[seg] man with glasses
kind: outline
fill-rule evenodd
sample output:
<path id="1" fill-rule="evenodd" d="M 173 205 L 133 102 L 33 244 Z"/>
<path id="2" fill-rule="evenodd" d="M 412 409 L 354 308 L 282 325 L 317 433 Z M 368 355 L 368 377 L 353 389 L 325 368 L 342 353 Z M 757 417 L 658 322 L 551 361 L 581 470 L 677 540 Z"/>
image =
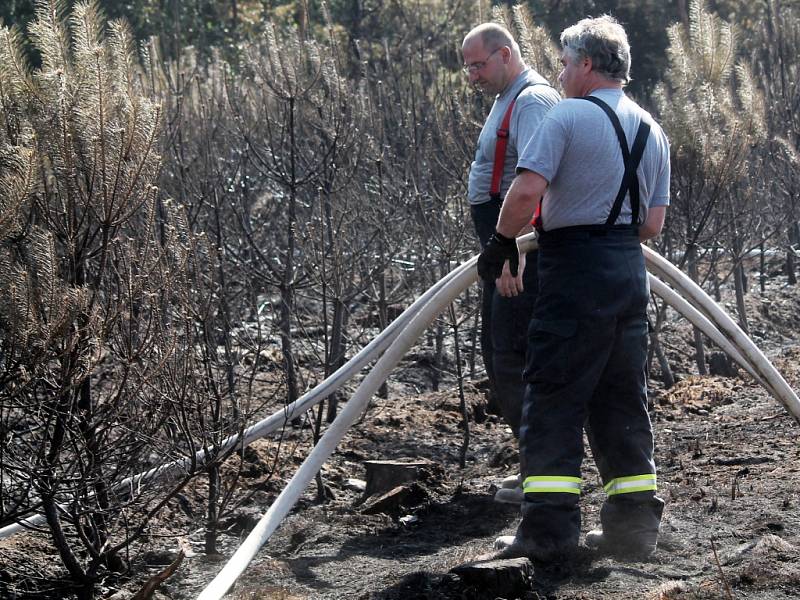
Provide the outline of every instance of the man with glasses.
<path id="1" fill-rule="evenodd" d="M 470 83 L 484 93 L 496 98 L 479 136 L 477 151 L 469 173 L 468 196 L 476 232 L 482 247 L 486 245 L 496 225 L 502 201 L 514 178 L 518 156 L 549 109 L 561 99 L 545 79 L 523 61 L 518 45 L 506 29 L 494 23 L 486 23 L 473 28 L 464 39 L 462 46 L 465 73 L 469 76 Z M 483 283 L 481 349 L 493 397 L 497 400 L 502 416 L 518 437 L 525 384 L 522 377 L 527 344 L 526 329 L 536 296 L 537 285 L 535 253 L 530 253 L 521 266 L 518 279 L 519 285 L 513 297 L 505 298 L 496 293 L 494 280 Z M 523 497 L 518 476 L 507 478 L 495 497 L 499 502 L 520 503 Z"/>

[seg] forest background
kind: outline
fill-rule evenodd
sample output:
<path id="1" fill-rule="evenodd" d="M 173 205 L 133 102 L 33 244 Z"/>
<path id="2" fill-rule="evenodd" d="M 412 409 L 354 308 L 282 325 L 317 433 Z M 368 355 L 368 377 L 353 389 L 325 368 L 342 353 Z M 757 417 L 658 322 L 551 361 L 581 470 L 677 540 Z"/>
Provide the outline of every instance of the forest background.
<path id="1" fill-rule="evenodd" d="M 450 0 L 291 2 L 149 0 L 83 3 L 9 1 L 0 8 L 0 326 L 0 526 L 37 511 L 63 563 L 63 584 L 90 598 L 98 581 L 126 572 L 136 542 L 165 505 L 197 477 L 207 481 L 204 524 L 205 552 L 215 553 L 219 519 L 235 507 L 238 472 L 220 467 L 235 448 L 218 452 L 219 442 L 300 395 L 333 372 L 426 288 L 477 251 L 464 193 L 478 132 L 492 100 L 471 91 L 461 70 L 460 42 L 476 23 L 492 19 L 506 23 L 520 41 L 526 60 L 555 84 L 558 71 L 557 32 L 586 15 L 614 14 L 629 31 L 633 55 L 631 93 L 664 125 L 672 145 L 672 204 L 664 234 L 653 245 L 719 299 L 728 283 L 735 289 L 737 318 L 747 331 L 746 294 L 768 278 L 765 256 L 780 255 L 791 285 L 797 280 L 800 115 L 800 1 L 533 1 L 518 5 Z M 414 352 L 432 373 L 431 387 L 483 377 L 476 344 L 478 289 L 471 289 L 431 328 Z M 120 489 L 116 483 L 161 463 L 183 458 L 190 464 L 181 477 L 160 485 Z M 658 337 L 668 309 L 655 300 L 651 306 L 651 376 L 672 384 L 672 368 Z M 317 439 L 345 394 L 336 394 L 315 412 L 293 421 Z M 697 331 L 690 351 L 698 374 L 708 371 L 707 340 Z M 744 264 L 760 259 L 759 281 L 749 281 Z M 278 443 L 274 465 L 286 455 Z"/>

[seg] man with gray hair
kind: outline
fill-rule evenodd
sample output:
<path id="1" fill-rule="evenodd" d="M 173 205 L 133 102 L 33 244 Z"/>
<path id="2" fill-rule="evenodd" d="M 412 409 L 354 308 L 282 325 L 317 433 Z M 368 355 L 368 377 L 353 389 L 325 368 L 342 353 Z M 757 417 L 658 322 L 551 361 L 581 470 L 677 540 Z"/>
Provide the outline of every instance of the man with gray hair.
<path id="1" fill-rule="evenodd" d="M 469 82 L 484 93 L 497 96 L 479 136 L 476 154 L 469 173 L 468 197 L 477 234 L 482 247 L 488 242 L 496 224 L 503 198 L 514 178 L 519 152 L 528 141 L 546 113 L 560 100 L 558 93 L 536 71 L 525 64 L 518 45 L 506 28 L 494 23 L 484 23 L 474 28 L 465 36 L 462 47 L 465 73 L 469 76 Z M 517 438 L 525 386 L 523 378 L 527 341 L 525 333 L 536 296 L 537 283 L 535 253 L 531 253 L 523 264 L 512 296 L 506 298 L 496 294 L 494 280 L 484 282 L 482 309 L 481 348 L 491 387 L 503 417 Z M 498 501 L 519 503 L 523 497 L 518 478 L 514 475 L 495 496 Z"/>
<path id="2" fill-rule="evenodd" d="M 485 280 L 498 278 L 499 293 L 516 294 L 517 280 L 502 271 L 505 261 L 510 260 L 512 274 L 517 250 L 514 239 L 540 204 L 539 233 L 539 294 L 529 329 L 529 354 L 520 441 L 525 468 L 522 520 L 514 537 L 499 538 L 497 546 L 506 548 L 503 554 L 551 561 L 572 553 L 578 546 L 581 524 L 579 506 L 584 425 L 607 496 L 600 512 L 601 530 L 589 532 L 586 543 L 623 557 L 648 558 L 656 548 L 663 502 L 657 495 L 652 430 L 647 408 L 646 375 L 648 281 L 640 242 L 660 234 L 669 200 L 669 148 L 666 136 L 650 115 L 625 95 L 622 88 L 629 79 L 630 51 L 625 30 L 610 16 L 582 20 L 561 34 L 563 68 L 559 78 L 567 98 L 550 111 L 519 158 L 517 175 L 505 199 L 496 230 L 479 259 L 478 271 Z"/>

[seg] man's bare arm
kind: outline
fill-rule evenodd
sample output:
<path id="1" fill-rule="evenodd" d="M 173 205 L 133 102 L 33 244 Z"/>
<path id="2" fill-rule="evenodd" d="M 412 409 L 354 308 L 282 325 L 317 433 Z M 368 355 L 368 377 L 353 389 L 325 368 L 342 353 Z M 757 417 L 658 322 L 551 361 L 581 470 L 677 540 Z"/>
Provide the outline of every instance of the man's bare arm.
<path id="1" fill-rule="evenodd" d="M 517 237 L 524 228 L 529 225 L 535 211 L 538 201 L 543 195 L 548 184 L 547 180 L 537 173 L 525 170 L 516 176 L 504 200 L 496 229 L 501 235 L 512 238 Z"/>
<path id="2" fill-rule="evenodd" d="M 655 237 L 661 233 L 664 224 L 666 211 L 667 206 L 658 206 L 649 208 L 646 220 L 639 228 L 639 238 L 642 242 Z"/>

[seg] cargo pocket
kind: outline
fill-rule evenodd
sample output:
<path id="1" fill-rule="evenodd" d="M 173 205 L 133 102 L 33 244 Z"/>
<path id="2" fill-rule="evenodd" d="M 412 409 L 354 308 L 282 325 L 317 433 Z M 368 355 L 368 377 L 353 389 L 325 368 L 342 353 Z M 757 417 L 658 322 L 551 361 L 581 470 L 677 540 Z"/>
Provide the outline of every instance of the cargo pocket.
<path id="1" fill-rule="evenodd" d="M 532 383 L 562 385 L 570 379 L 570 357 L 572 353 L 574 340 L 577 330 L 577 320 L 571 319 L 546 321 L 532 318 L 528 330 L 528 347 L 526 365 L 524 376 L 527 382 Z"/>

